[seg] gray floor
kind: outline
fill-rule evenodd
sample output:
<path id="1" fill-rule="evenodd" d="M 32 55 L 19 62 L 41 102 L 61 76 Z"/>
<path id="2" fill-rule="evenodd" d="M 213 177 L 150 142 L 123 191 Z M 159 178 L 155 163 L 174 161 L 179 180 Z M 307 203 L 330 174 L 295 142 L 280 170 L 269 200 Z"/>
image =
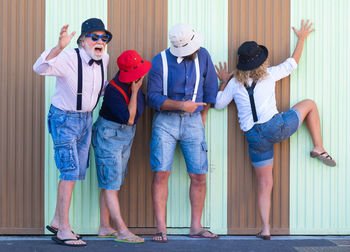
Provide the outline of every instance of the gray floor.
<path id="1" fill-rule="evenodd" d="M 341 252 L 346 251 L 350 252 L 350 236 L 273 236 L 271 241 L 263 241 L 251 236 L 221 236 L 219 240 L 191 239 L 184 236 L 169 236 L 169 242 L 165 244 L 156 243 L 151 241 L 151 238 L 146 238 L 146 242 L 142 244 L 128 244 L 115 242 L 112 238 L 103 239 L 92 236 L 87 236 L 83 238 L 89 244 L 85 247 L 69 247 L 56 244 L 52 241 L 50 236 L 37 236 L 33 237 L 25 236 L 0 236 L 0 252 L 20 252 L 24 251 L 36 252 L 47 251 L 51 252 L 66 251 L 96 251 L 100 252 L 115 251 L 130 251 L 134 252 L 143 251 L 208 251 L 257 251 L 265 252 L 280 251 L 287 252 L 292 251 L 303 252 L 328 251 Z"/>

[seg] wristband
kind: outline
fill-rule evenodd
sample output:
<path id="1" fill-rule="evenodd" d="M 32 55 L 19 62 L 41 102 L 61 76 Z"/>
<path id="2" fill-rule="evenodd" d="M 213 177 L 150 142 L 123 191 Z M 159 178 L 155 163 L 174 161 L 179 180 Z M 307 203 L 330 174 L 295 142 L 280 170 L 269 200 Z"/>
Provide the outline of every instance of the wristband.
<path id="1" fill-rule="evenodd" d="M 183 102 L 181 110 L 184 111 L 185 111 L 184 108 L 184 102 Z"/>

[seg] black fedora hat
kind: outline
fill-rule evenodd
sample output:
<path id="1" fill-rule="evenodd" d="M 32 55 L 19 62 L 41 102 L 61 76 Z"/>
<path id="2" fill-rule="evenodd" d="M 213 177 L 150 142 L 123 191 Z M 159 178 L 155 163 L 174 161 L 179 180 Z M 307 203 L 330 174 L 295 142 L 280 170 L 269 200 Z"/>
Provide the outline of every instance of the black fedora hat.
<path id="1" fill-rule="evenodd" d="M 80 39 L 85 35 L 90 32 L 97 31 L 104 31 L 108 36 L 109 34 L 109 40 L 106 42 L 108 43 L 110 42 L 112 38 L 112 33 L 105 29 L 104 23 L 100 19 L 96 18 L 90 18 L 83 22 L 81 26 L 81 34 L 78 38 L 77 40 L 77 44 L 79 44 Z"/>
<path id="2" fill-rule="evenodd" d="M 267 59 L 268 55 L 268 51 L 266 47 L 262 45 L 258 45 L 255 41 L 246 41 L 239 47 L 238 52 L 239 57 L 237 67 L 237 69 L 246 71 L 254 69 L 260 66 Z"/>

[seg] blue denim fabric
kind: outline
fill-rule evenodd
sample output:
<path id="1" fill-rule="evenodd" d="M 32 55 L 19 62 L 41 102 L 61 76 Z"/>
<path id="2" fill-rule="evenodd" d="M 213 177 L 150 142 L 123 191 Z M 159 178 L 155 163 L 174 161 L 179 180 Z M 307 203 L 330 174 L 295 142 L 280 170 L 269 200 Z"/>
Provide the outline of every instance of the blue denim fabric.
<path id="1" fill-rule="evenodd" d="M 152 132 L 152 136 L 150 144 L 150 163 L 153 171 L 167 171 L 171 170 L 175 150 L 177 142 L 179 141 L 186 164 L 188 173 L 199 174 L 204 174 L 208 171 L 207 148 L 205 137 L 204 129 L 200 113 L 198 112 L 193 114 L 185 113 L 176 113 L 164 111 L 165 112 L 156 112 L 153 118 Z"/>
<path id="2" fill-rule="evenodd" d="M 245 132 L 246 139 L 248 143 L 248 148 L 252 163 L 254 167 L 262 167 L 273 163 L 273 158 L 274 150 L 273 145 L 286 139 L 290 137 L 299 127 L 301 122 L 300 113 L 297 109 L 293 108 L 285 112 L 274 115 L 269 121 L 261 124 L 256 124 L 249 130 Z"/>
<path id="3" fill-rule="evenodd" d="M 80 112 L 64 111 L 59 109 L 52 105 L 51 106 L 48 115 L 48 129 L 53 141 L 55 153 L 55 163 L 60 172 L 60 179 L 73 181 L 85 179 L 86 170 L 89 166 L 89 152 L 91 140 L 91 133 L 92 119 L 91 112 Z"/>
<path id="4" fill-rule="evenodd" d="M 98 183 L 100 188 L 112 190 L 120 190 L 120 188 L 123 183 L 127 170 L 127 166 L 130 155 L 130 152 L 134 137 L 136 128 L 136 125 L 124 125 L 107 120 L 100 116 L 94 124 L 92 132 L 92 142 L 94 149 L 97 172 Z"/>

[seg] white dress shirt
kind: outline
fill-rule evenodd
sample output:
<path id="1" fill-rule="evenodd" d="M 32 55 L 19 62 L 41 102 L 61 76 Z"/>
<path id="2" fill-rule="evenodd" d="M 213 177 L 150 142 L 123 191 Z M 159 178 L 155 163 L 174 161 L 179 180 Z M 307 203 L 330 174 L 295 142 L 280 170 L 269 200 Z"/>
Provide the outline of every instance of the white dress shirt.
<path id="1" fill-rule="evenodd" d="M 262 80 L 258 81 L 254 89 L 254 98 L 258 120 L 256 123 L 263 123 L 268 121 L 278 112 L 276 104 L 275 91 L 275 85 L 277 81 L 291 74 L 297 67 L 296 61 L 292 58 L 288 58 L 287 60 L 277 66 L 269 67 L 267 70 L 267 76 Z M 219 91 L 217 95 L 215 107 L 217 109 L 221 109 L 225 107 L 234 99 L 237 107 L 240 127 L 243 131 L 247 131 L 253 127 L 255 123 L 254 122 L 248 93 L 245 87 L 234 78 L 232 78 L 223 91 Z M 252 83 L 252 78 L 248 82 L 249 87 Z"/>
<path id="2" fill-rule="evenodd" d="M 59 55 L 54 58 L 49 60 L 45 60 L 51 49 L 45 50 L 34 64 L 33 69 L 37 74 L 51 76 L 56 76 L 56 89 L 51 101 L 54 106 L 62 110 L 69 111 L 76 111 L 78 76 L 78 65 L 77 54 L 75 50 L 71 48 L 62 51 Z M 95 63 L 90 66 L 88 64 L 91 58 L 87 54 L 83 48 L 79 49 L 82 62 L 82 77 L 83 81 L 82 100 L 82 109 L 78 112 L 91 112 L 96 104 L 101 86 L 102 79 L 101 76 L 101 66 Z M 106 73 L 107 67 L 109 60 L 109 55 L 105 52 L 102 58 L 104 69 L 104 81 L 105 79 L 104 88 L 108 83 Z"/>

